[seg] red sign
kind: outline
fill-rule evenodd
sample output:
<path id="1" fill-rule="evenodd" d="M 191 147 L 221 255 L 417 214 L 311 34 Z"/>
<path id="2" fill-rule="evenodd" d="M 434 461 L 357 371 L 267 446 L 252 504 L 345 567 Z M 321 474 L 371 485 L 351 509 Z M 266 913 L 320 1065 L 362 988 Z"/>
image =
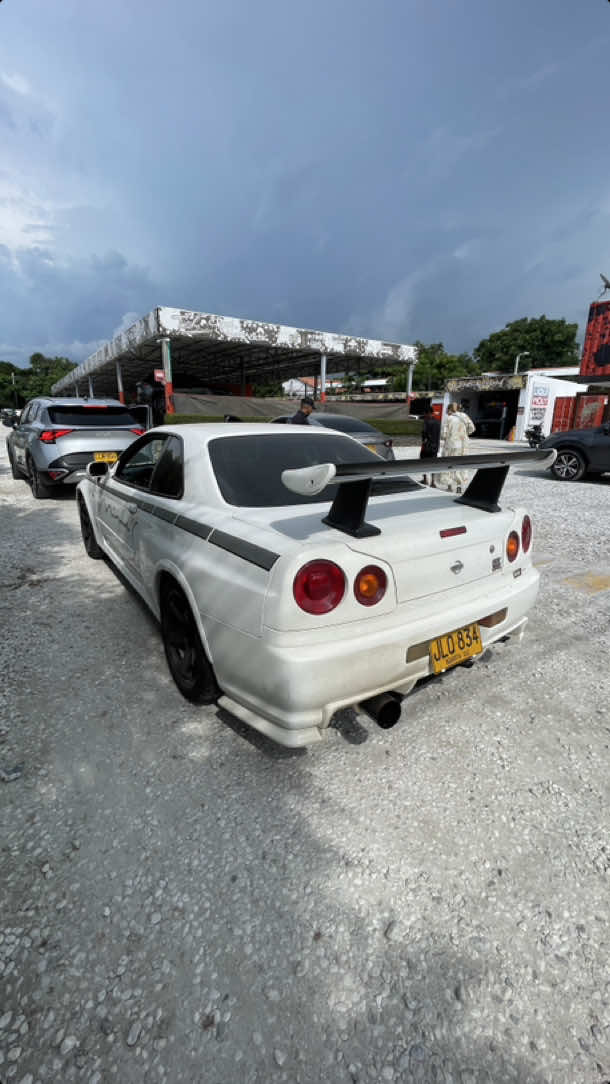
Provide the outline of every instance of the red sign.
<path id="1" fill-rule="evenodd" d="M 154 381 L 165 385 L 165 378 L 163 369 L 154 369 Z"/>
<path id="2" fill-rule="evenodd" d="M 591 304 L 588 319 L 580 368 L 581 376 L 601 377 L 610 376 L 610 301 L 596 301 Z"/>

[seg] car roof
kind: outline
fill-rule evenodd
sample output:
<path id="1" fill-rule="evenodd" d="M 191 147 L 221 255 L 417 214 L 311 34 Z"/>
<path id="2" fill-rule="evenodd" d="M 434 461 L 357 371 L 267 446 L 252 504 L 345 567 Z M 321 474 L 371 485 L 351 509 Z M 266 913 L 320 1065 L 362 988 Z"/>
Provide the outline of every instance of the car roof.
<path id="1" fill-rule="evenodd" d="M 328 436 L 330 438 L 340 436 L 350 440 L 350 435 L 333 431 L 326 434 L 323 427 L 313 427 L 287 423 L 280 427 L 269 423 L 226 423 L 179 423 L 174 425 L 168 424 L 156 427 L 148 432 L 171 432 L 188 439 L 189 435 L 206 443 L 210 440 L 220 437 L 229 438 L 242 435 L 257 435 L 269 439 L 278 438 L 287 433 L 292 433 L 295 437 L 300 436 L 304 439 L 317 438 Z"/>

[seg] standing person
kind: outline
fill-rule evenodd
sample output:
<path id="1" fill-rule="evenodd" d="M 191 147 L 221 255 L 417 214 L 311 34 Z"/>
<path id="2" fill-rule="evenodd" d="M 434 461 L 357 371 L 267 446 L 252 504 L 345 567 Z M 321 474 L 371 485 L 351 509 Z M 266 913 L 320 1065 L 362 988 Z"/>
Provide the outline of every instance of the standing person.
<path id="1" fill-rule="evenodd" d="M 152 387 L 151 400 L 151 404 L 153 419 L 153 426 L 163 425 L 165 418 L 165 390 L 162 384 L 155 382 Z"/>
<path id="2" fill-rule="evenodd" d="M 422 442 L 420 452 L 420 458 L 436 458 L 438 454 L 440 443 L 440 435 L 441 429 L 440 422 L 431 409 L 423 417 Z M 434 475 L 430 475 L 430 483 L 431 487 L 436 487 Z M 423 475 L 423 483 L 428 485 L 428 475 Z"/>
<path id="3" fill-rule="evenodd" d="M 475 426 L 471 419 L 464 408 L 461 405 L 457 412 L 457 416 L 463 421 L 466 428 L 468 438 L 475 432 Z"/>
<path id="4" fill-rule="evenodd" d="M 290 420 L 291 424 L 305 425 L 309 425 L 309 416 L 314 409 L 314 404 L 313 399 L 306 397 L 301 400 L 300 408 Z"/>
<path id="5" fill-rule="evenodd" d="M 450 456 L 460 456 L 468 454 L 468 429 L 455 402 L 448 405 L 447 415 L 442 425 L 441 436 L 443 447 L 443 455 Z M 468 481 L 468 471 L 463 471 L 444 472 L 441 476 L 441 482 L 451 491 L 455 490 L 459 494 L 463 491 Z"/>

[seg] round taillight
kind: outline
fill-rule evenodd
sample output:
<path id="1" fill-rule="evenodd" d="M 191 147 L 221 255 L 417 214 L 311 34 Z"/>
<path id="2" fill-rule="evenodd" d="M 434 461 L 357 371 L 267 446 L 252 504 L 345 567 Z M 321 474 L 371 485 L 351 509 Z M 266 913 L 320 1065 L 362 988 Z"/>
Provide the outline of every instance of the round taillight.
<path id="1" fill-rule="evenodd" d="M 524 553 L 527 553 L 531 545 L 532 537 L 532 524 L 529 516 L 525 515 L 522 522 L 521 535 L 521 544 Z"/>
<path id="2" fill-rule="evenodd" d="M 506 553 L 508 561 L 512 563 L 518 557 L 520 543 L 518 533 L 512 530 L 508 537 L 506 545 Z"/>
<path id="3" fill-rule="evenodd" d="M 387 578 L 385 573 L 381 568 L 371 565 L 363 568 L 356 577 L 354 584 L 354 593 L 358 602 L 366 606 L 372 606 L 379 602 L 383 597 L 386 591 L 387 583 Z"/>
<path id="4" fill-rule="evenodd" d="M 341 569 L 331 561 L 323 560 L 315 560 L 308 563 L 301 568 L 295 577 L 293 585 L 293 592 L 295 600 L 301 609 L 312 614 L 326 614 L 335 608 L 344 596 L 345 590 L 345 578 Z"/>

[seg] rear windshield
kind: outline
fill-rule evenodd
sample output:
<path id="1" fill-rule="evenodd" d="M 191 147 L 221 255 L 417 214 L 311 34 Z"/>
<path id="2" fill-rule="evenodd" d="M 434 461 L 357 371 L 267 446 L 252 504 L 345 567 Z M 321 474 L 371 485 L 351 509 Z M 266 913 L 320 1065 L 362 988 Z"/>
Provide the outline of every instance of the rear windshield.
<path id="1" fill-rule="evenodd" d="M 350 433 L 377 432 L 369 424 L 357 418 L 337 416 L 326 417 L 320 414 L 316 416 L 316 424 L 335 430 L 346 433 Z"/>
<path id="2" fill-rule="evenodd" d="M 282 433 L 275 437 L 252 435 L 216 438 L 209 442 L 208 447 L 211 462 L 222 496 L 227 503 L 243 507 L 277 507 L 300 504 L 310 504 L 333 500 L 337 490 L 337 483 L 329 485 L 317 496 L 302 496 L 287 489 L 281 481 L 282 470 L 298 468 L 329 462 L 346 463 L 380 462 L 379 456 L 338 435 L 324 434 L 301 437 Z M 400 485 L 392 488 L 408 489 L 417 488 L 415 483 L 402 479 Z"/>
<path id="3" fill-rule="evenodd" d="M 137 422 L 126 408 L 115 406 L 102 407 L 98 406 L 50 406 L 47 411 L 51 423 L 76 427 L 127 427 L 138 426 Z"/>

